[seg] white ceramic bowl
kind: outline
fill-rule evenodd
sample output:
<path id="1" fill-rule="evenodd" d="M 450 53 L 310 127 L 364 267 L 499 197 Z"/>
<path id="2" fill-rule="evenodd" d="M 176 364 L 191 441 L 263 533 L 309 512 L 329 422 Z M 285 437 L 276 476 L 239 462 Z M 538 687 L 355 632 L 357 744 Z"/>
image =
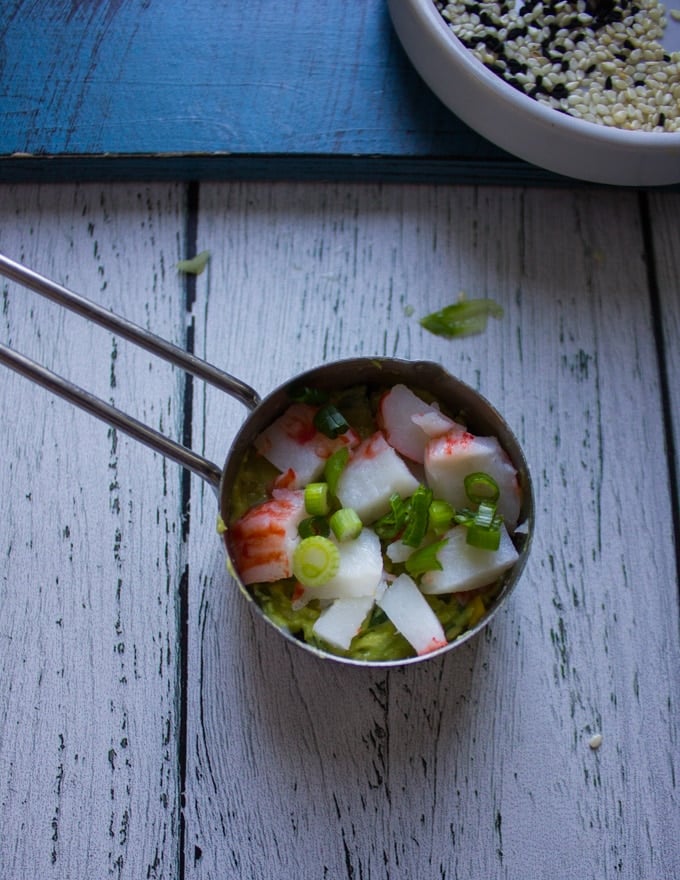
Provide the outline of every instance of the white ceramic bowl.
<path id="1" fill-rule="evenodd" d="M 427 84 L 446 106 L 470 127 L 503 149 L 531 163 L 560 174 L 597 183 L 641 187 L 680 183 L 680 132 L 644 132 L 625 130 L 589 122 L 569 116 L 542 104 L 515 89 L 485 67 L 455 36 L 436 8 L 432 0 L 388 0 L 390 14 L 397 34 L 411 61 Z"/>

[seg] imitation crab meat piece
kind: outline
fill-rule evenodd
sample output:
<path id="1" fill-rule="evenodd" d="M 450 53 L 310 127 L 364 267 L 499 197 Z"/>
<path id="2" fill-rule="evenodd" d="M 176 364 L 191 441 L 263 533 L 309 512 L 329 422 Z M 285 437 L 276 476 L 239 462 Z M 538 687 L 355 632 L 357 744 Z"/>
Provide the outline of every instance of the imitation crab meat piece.
<path id="1" fill-rule="evenodd" d="M 501 538 L 498 550 L 492 551 L 467 544 L 467 530 L 465 526 L 457 526 L 446 533 L 443 537 L 449 540 L 438 552 L 437 558 L 442 566 L 442 570 L 428 571 L 421 577 L 420 590 L 426 594 L 443 594 L 471 590 L 491 584 L 516 562 L 518 553 L 504 526 L 501 527 Z"/>
<path id="2" fill-rule="evenodd" d="M 402 574 L 391 583 L 376 602 L 398 630 L 413 647 L 418 655 L 425 654 L 447 645 L 447 640 L 441 624 L 416 584 L 408 574 Z"/>
<path id="3" fill-rule="evenodd" d="M 334 576 L 323 585 L 305 588 L 305 599 L 317 598 L 323 601 L 343 598 L 374 597 L 382 578 L 383 562 L 380 541 L 376 533 L 368 528 L 363 528 L 357 539 L 341 542 L 336 542 L 340 555 L 340 562 L 338 570 Z"/>
<path id="4" fill-rule="evenodd" d="M 330 644 L 344 650 L 349 648 L 352 640 L 359 630 L 364 620 L 374 604 L 373 596 L 337 599 L 323 611 L 313 626 L 313 632 Z"/>
<path id="5" fill-rule="evenodd" d="M 455 424 L 440 412 L 438 407 L 425 402 L 403 384 L 397 384 L 382 396 L 379 407 L 378 421 L 389 444 L 406 457 L 419 463 L 423 463 L 426 445 L 430 437 L 445 433 Z"/>
<path id="6" fill-rule="evenodd" d="M 364 523 L 371 523 L 389 511 L 389 498 L 396 493 L 402 498 L 409 497 L 418 488 L 419 482 L 410 471 L 405 463 L 386 440 L 382 432 L 378 431 L 363 442 L 354 452 L 338 481 L 337 496 L 344 507 L 353 508 Z"/>
<path id="7" fill-rule="evenodd" d="M 424 463 L 427 481 L 435 497 L 447 501 L 457 508 L 469 507 L 470 503 L 464 488 L 464 477 L 476 472 L 486 473 L 494 479 L 501 491 L 496 510 L 503 518 L 509 529 L 513 531 L 518 521 L 520 509 L 520 489 L 517 473 L 508 456 L 495 437 L 475 436 L 467 431 L 457 428 L 440 437 L 432 440 L 427 444 Z"/>
<path id="8" fill-rule="evenodd" d="M 236 569 L 243 584 L 273 582 L 292 576 L 292 553 L 299 542 L 298 525 L 305 516 L 304 493 L 298 490 L 276 489 L 271 499 L 251 508 L 229 528 L 229 541 L 233 552 Z"/>
<path id="9" fill-rule="evenodd" d="M 352 448 L 358 445 L 360 441 L 358 434 L 352 429 L 334 439 L 328 437 L 316 429 L 313 422 L 317 409 L 307 404 L 295 403 L 256 438 L 255 447 L 260 454 L 281 471 L 293 470 L 294 474 L 294 488 L 300 488 L 319 477 L 323 470 L 326 461 L 334 451 L 344 446 Z"/>

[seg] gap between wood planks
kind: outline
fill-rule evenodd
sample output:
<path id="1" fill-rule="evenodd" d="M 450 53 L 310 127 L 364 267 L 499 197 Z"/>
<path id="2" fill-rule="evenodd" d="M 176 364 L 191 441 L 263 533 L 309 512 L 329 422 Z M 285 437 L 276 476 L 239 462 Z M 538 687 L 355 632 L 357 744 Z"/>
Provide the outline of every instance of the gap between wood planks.
<path id="1" fill-rule="evenodd" d="M 179 654 L 179 702 L 178 763 L 180 805 L 178 845 L 178 880 L 184 880 L 186 863 L 186 841 L 185 798 L 187 766 L 188 684 L 189 624 L 189 582 L 188 563 L 180 577 L 178 634 Z M 199 201 L 199 184 L 191 181 L 187 188 L 185 243 L 185 254 L 189 256 L 197 253 L 197 240 Z M 184 379 L 182 443 L 188 448 L 192 448 L 193 392 L 193 376 L 187 372 Z M 193 306 L 196 296 L 196 275 L 185 274 L 185 310 L 189 319 L 186 330 L 185 346 L 188 352 L 195 354 Z M 191 475 L 187 469 L 182 469 L 181 484 L 181 539 L 184 544 L 188 538 L 190 527 Z"/>
<path id="2" fill-rule="evenodd" d="M 664 440 L 667 456 L 668 473 L 675 555 L 676 581 L 680 592 L 680 489 L 676 464 L 679 449 L 673 426 L 671 397 L 667 361 L 667 346 L 663 329 L 663 318 L 661 298 L 658 280 L 652 221 L 649 203 L 649 194 L 641 190 L 638 195 L 638 203 L 642 233 L 643 255 L 645 262 L 660 385 L 663 420 Z"/>

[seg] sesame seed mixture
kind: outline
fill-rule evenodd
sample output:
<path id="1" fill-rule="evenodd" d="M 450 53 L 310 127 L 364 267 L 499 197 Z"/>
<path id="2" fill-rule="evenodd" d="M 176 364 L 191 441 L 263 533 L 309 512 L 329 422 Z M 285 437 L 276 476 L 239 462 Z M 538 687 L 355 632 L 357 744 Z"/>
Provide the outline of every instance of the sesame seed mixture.
<path id="1" fill-rule="evenodd" d="M 434 0 L 436 7 L 460 41 L 489 69 L 517 89 L 551 108 L 588 121 L 624 129 L 659 132 L 680 130 L 680 52 L 667 53 L 660 42 L 666 26 L 666 11 L 660 0 L 599 0 L 576 0 L 497 2 L 466 0 Z"/>

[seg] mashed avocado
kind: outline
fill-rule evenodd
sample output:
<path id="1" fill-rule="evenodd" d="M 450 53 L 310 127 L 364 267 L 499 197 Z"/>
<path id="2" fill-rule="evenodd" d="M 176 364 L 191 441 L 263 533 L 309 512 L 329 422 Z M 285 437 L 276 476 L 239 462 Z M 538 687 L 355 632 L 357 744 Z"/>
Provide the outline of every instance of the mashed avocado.
<path id="1" fill-rule="evenodd" d="M 400 660 L 414 656 L 413 648 L 396 630 L 393 624 L 379 608 L 375 608 L 369 613 L 360 630 L 351 643 L 349 650 L 343 651 L 319 639 L 312 630 L 321 612 L 320 604 L 315 601 L 295 611 L 291 602 L 295 583 L 291 579 L 277 584 L 258 584 L 253 587 L 254 597 L 269 619 L 278 627 L 288 631 L 294 636 L 329 653 L 369 662 Z M 456 596 L 428 596 L 427 600 L 443 625 L 448 641 L 452 641 L 473 626 L 482 618 L 493 603 L 499 592 L 499 585 L 493 585 L 477 593 L 463 604 Z"/>

